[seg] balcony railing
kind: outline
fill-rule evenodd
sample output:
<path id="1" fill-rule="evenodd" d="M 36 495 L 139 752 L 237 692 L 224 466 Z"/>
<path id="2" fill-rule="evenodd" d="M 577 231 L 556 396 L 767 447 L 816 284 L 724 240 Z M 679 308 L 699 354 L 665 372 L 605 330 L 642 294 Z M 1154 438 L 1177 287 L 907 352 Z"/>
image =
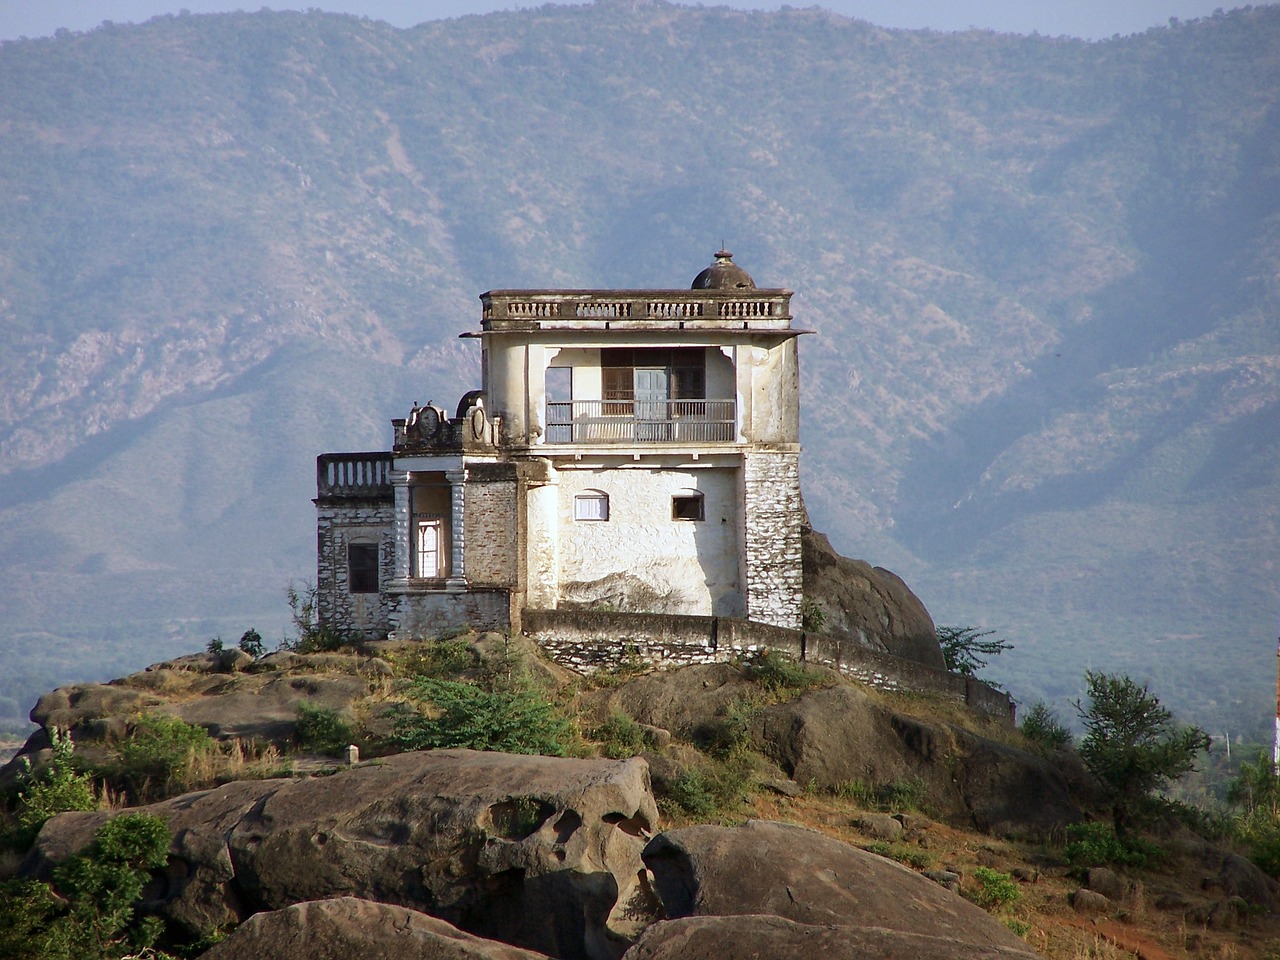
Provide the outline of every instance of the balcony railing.
<path id="1" fill-rule="evenodd" d="M 548 402 L 545 442 L 549 444 L 711 443 L 735 441 L 737 404 L 732 400 L 590 400 L 566 402 Z"/>
<path id="2" fill-rule="evenodd" d="M 390 477 L 392 465 L 392 455 L 384 452 L 364 453 L 337 453 L 323 454 L 317 458 L 317 491 L 320 498 L 333 497 L 382 498 L 392 496 Z"/>

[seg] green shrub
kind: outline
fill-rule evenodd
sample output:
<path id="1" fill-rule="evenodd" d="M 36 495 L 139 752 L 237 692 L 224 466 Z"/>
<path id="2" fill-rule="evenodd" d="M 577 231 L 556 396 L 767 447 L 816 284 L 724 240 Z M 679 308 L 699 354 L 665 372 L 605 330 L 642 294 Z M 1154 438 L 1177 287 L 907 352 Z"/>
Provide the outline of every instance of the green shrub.
<path id="1" fill-rule="evenodd" d="M 1010 906 L 1021 898 L 1021 892 L 1017 884 L 1010 875 L 980 866 L 975 868 L 973 875 L 979 884 L 971 898 L 977 905 L 989 911 L 993 911 Z"/>
<path id="2" fill-rule="evenodd" d="M 0 885 L 0 956 L 17 960 L 121 960 L 126 957 L 163 956 L 151 949 L 163 927 L 157 918 L 136 918 L 134 909 L 152 870 L 165 866 L 170 839 L 168 828 L 160 818 L 142 814 L 123 814 L 105 823 L 98 831 L 91 846 L 54 869 L 52 884 L 29 881 L 13 881 Z"/>
<path id="3" fill-rule="evenodd" d="M 612 759 L 624 759 L 635 756 L 651 746 L 644 728 L 630 716 L 620 710 L 614 710 L 606 720 L 588 732 L 588 736 L 601 744 L 601 753 Z"/>
<path id="4" fill-rule="evenodd" d="M 759 711 L 758 706 L 743 698 L 733 698 L 722 708 L 708 732 L 707 741 L 707 751 L 721 760 L 737 755 L 746 749 L 749 740 L 751 724 Z"/>
<path id="5" fill-rule="evenodd" d="M 534 690 L 518 689 L 507 692 L 489 692 L 471 684 L 434 678 L 421 678 L 411 682 L 408 695 L 418 708 L 402 705 L 396 710 L 394 731 L 390 744 L 402 751 L 452 747 L 529 754 L 565 756 L 574 738 L 574 728 L 544 697 Z"/>
<path id="6" fill-rule="evenodd" d="M 27 785 L 18 795 L 17 820 L 25 835 L 33 839 L 34 835 L 47 820 L 59 813 L 73 811 L 86 811 L 96 809 L 97 801 L 89 776 L 76 770 L 74 763 L 74 744 L 69 733 L 64 733 L 52 727 L 49 732 L 51 743 L 51 758 L 37 774 L 32 774 L 30 762 L 25 756 L 20 759 L 22 775 Z"/>
<path id="7" fill-rule="evenodd" d="M 1085 869 L 1091 867 L 1109 865 L 1144 867 L 1156 861 L 1160 854 L 1159 849 L 1149 842 L 1135 836 L 1121 839 L 1110 825 L 1097 821 L 1072 824 L 1066 828 L 1067 841 L 1063 848 L 1063 857 L 1070 866 Z"/>
<path id="8" fill-rule="evenodd" d="M 126 787 L 139 797 L 149 792 L 154 784 L 166 787 L 185 784 L 188 772 L 196 760 L 217 750 L 217 743 L 204 728 L 184 721 L 177 717 L 158 713 L 146 713 L 137 719 L 129 736 L 116 749 L 117 773 Z"/>
<path id="9" fill-rule="evenodd" d="M 721 763 L 705 768 L 690 768 L 669 783 L 662 797 L 687 815 L 701 819 L 707 819 L 720 814 L 727 808 L 735 805 L 742 800 L 747 784 L 746 770 L 740 763 Z"/>
<path id="10" fill-rule="evenodd" d="M 1034 704 L 1025 714 L 1019 726 L 1020 731 L 1034 744 L 1046 750 L 1054 750 L 1068 746 L 1073 740 L 1071 733 L 1046 704 L 1041 701 Z"/>
<path id="11" fill-rule="evenodd" d="M 337 710 L 304 701 L 298 705 L 295 737 L 300 746 L 318 752 L 335 755 L 341 753 L 355 739 L 355 727 Z"/>

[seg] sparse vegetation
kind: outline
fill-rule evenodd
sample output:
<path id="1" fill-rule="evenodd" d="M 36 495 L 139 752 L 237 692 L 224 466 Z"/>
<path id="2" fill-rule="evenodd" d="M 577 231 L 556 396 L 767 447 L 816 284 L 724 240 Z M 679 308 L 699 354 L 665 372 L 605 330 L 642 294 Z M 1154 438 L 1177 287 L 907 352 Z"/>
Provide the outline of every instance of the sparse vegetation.
<path id="1" fill-rule="evenodd" d="M 801 663 L 786 655 L 772 650 L 765 649 L 748 654 L 741 663 L 747 675 L 771 695 L 782 698 L 792 696 L 816 686 L 826 685 L 832 682 L 830 676 Z"/>

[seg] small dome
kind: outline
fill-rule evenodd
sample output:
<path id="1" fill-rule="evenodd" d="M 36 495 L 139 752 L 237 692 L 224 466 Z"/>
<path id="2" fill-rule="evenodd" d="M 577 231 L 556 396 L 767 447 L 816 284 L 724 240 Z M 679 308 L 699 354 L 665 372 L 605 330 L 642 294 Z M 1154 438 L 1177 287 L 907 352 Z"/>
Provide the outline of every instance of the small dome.
<path id="1" fill-rule="evenodd" d="M 690 285 L 692 290 L 718 290 L 755 289 L 755 283 L 747 272 L 733 262 L 731 253 L 725 250 L 721 250 L 715 254 L 715 261 L 708 267 L 700 272 Z"/>

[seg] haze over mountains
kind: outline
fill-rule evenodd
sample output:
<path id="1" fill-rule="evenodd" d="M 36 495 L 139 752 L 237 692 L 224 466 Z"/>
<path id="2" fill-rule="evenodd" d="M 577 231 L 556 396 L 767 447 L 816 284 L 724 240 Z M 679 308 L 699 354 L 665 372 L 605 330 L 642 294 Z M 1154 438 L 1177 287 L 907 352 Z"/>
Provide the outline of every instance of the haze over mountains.
<path id="1" fill-rule="evenodd" d="M 802 342 L 805 497 L 814 520 L 839 549 L 902 574 L 940 623 L 988 625 L 1016 644 L 991 670 L 1023 701 L 1075 696 L 1085 667 L 1130 672 L 1213 733 L 1257 735 L 1268 729 L 1276 630 L 1280 489 L 1280 9 L 1262 6 L 1107 42 L 887 30 L 813 9 L 753 12 L 602 1 L 431 23 L 409 30 L 327 13 L 184 16 L 0 46 L 0 553 L 0 715 L 16 723 L 40 689 L 74 678 L 107 676 L 256 627 L 271 640 L 286 627 L 285 585 L 314 577 L 314 455 L 324 451 L 386 448 L 389 419 L 428 399 L 449 407 L 479 380 L 478 347 L 455 336 L 479 324 L 478 292 L 506 286 L 685 286 L 723 239 L 761 285 L 794 288 L 797 325 L 817 331 Z"/>

